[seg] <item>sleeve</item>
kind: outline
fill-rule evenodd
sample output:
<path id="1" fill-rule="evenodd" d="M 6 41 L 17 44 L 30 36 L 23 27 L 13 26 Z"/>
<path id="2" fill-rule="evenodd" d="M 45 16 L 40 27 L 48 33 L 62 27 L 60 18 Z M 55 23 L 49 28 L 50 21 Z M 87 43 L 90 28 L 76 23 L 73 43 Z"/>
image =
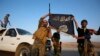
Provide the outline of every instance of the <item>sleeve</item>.
<path id="1" fill-rule="evenodd" d="M 78 26 L 77 31 L 80 31 L 80 27 L 79 28 Z"/>
<path id="2" fill-rule="evenodd" d="M 53 41 L 54 41 L 55 33 L 53 33 L 53 35 L 51 39 Z"/>
<path id="3" fill-rule="evenodd" d="M 38 27 L 39 29 L 43 20 L 43 18 L 40 18 Z"/>
<path id="4" fill-rule="evenodd" d="M 92 35 L 93 35 L 94 31 L 93 29 L 87 29 L 89 34 Z"/>
<path id="5" fill-rule="evenodd" d="M 33 35 L 32 39 L 36 39 L 36 35 L 35 37 L 36 33 L 36 30 L 34 34 L 33 32 Z"/>
<path id="6" fill-rule="evenodd" d="M 51 29 L 49 29 L 48 33 L 48 37 L 51 38 L 52 36 Z"/>

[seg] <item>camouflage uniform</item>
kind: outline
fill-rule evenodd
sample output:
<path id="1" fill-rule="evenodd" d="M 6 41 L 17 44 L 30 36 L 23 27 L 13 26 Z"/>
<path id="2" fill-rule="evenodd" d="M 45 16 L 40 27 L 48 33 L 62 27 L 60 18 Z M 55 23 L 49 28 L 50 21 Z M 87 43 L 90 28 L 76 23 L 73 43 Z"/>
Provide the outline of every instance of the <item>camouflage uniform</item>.
<path id="1" fill-rule="evenodd" d="M 54 55 L 56 56 L 60 56 L 61 52 L 61 45 L 59 41 L 60 39 L 60 34 L 57 32 L 56 31 L 53 35 L 52 39 L 54 48 Z"/>
<path id="2" fill-rule="evenodd" d="M 32 48 L 32 56 L 44 56 L 45 54 L 45 45 L 39 40 L 35 40 L 33 45 Z"/>
<path id="3" fill-rule="evenodd" d="M 78 36 L 80 37 L 84 36 L 86 38 L 84 39 L 78 39 L 77 41 L 78 45 L 78 49 L 80 56 L 83 56 L 84 52 L 84 48 L 85 49 L 87 48 L 83 46 L 86 44 L 85 41 L 86 39 L 88 44 L 89 42 L 89 45 L 92 45 L 90 39 L 91 39 L 91 35 L 90 34 L 89 29 L 85 28 L 80 28 L 79 26 L 77 30 L 78 32 Z"/>
<path id="4" fill-rule="evenodd" d="M 54 48 L 54 55 L 57 56 L 61 56 L 61 46 L 59 42 L 55 42 L 57 43 L 53 44 Z"/>
<path id="5" fill-rule="evenodd" d="M 49 27 L 47 27 L 48 23 L 46 20 L 43 20 L 50 14 L 45 15 L 45 16 L 40 18 L 39 22 L 38 29 L 35 33 L 33 37 L 34 40 L 35 38 L 34 43 L 32 47 L 32 56 L 38 56 L 36 55 L 40 56 L 44 56 L 45 54 L 45 46 L 47 38 L 45 37 L 50 37 L 51 33 L 51 31 Z"/>
<path id="6" fill-rule="evenodd" d="M 95 56 L 96 55 L 94 50 L 94 46 L 93 45 L 89 40 L 85 39 L 84 46 L 84 51 L 82 55 L 83 56 Z"/>
<path id="7" fill-rule="evenodd" d="M 44 56 L 45 54 L 45 47 L 46 37 L 48 37 L 48 34 L 49 32 L 47 27 L 41 27 L 35 32 L 34 37 L 35 40 L 34 43 L 32 47 L 32 56 L 37 56 L 35 55 Z"/>

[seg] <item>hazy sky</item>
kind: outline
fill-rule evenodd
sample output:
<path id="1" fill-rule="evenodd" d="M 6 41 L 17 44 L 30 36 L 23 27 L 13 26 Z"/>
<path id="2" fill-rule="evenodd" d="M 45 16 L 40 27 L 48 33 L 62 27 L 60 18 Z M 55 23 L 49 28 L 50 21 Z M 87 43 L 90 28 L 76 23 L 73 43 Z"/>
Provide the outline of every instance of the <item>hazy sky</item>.
<path id="1" fill-rule="evenodd" d="M 73 14 L 78 22 L 80 27 L 80 23 L 82 19 L 87 19 L 89 23 L 88 26 L 88 28 L 91 28 L 97 30 L 99 28 L 100 24 L 100 0 L 0 0 L 0 20 L 2 20 L 4 18 L 5 14 L 9 13 L 11 15 L 10 17 L 11 25 L 12 25 L 11 27 L 16 27 L 28 30 L 29 31 L 32 33 L 34 33 L 34 31 L 36 31 L 38 25 L 38 21 L 40 18 L 42 16 L 48 13 L 48 5 L 50 2 L 51 6 L 51 13 L 55 13 L 68 14 Z M 71 37 L 65 36 L 65 34 L 63 35 L 62 33 L 63 37 L 62 35 L 62 41 L 77 41 Z M 98 36 L 92 36 L 95 37 L 91 39 L 94 41 L 100 41 L 100 36 L 96 37 Z M 7 26 L 9 27 L 11 26 Z"/>

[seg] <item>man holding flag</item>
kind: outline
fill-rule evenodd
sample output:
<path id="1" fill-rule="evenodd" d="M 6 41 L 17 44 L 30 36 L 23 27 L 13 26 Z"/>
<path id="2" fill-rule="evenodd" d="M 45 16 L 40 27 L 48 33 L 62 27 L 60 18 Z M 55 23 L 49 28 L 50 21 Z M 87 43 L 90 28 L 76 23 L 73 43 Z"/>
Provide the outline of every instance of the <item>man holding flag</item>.
<path id="1" fill-rule="evenodd" d="M 52 28 L 48 27 L 48 21 L 47 20 L 43 20 L 48 16 L 50 15 L 48 14 L 44 16 L 40 18 L 40 19 L 37 31 L 35 32 L 33 37 L 34 41 L 34 43 L 32 47 L 32 56 L 38 56 L 36 55 L 41 56 L 45 56 L 45 48 L 47 37 L 51 37 L 51 29 Z M 38 52 L 36 52 L 34 51 L 38 50 Z"/>
<path id="2" fill-rule="evenodd" d="M 91 33 L 91 29 L 87 29 L 88 21 L 86 20 L 82 20 L 81 23 L 81 27 L 79 27 L 77 22 L 74 17 L 72 18 L 75 23 L 76 28 L 78 33 L 78 36 L 74 36 L 76 35 L 73 36 L 77 39 L 78 46 L 78 49 L 80 56 L 86 55 L 84 52 L 85 46 L 83 46 L 87 43 L 85 43 L 86 39 L 88 44 L 89 42 L 89 46 L 93 47 L 93 46 L 90 40 L 91 38 L 91 34 L 95 33 L 97 31 L 94 30 L 93 29 Z"/>

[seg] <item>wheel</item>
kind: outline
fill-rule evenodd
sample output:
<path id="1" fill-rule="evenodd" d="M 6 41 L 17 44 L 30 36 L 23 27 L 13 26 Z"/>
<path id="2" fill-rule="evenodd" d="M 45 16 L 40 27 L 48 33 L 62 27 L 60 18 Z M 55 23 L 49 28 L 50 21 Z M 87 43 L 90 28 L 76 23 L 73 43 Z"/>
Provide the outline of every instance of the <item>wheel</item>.
<path id="1" fill-rule="evenodd" d="M 31 46 L 30 45 L 22 44 L 17 48 L 17 49 L 15 53 L 15 56 L 30 56 L 31 54 Z"/>

